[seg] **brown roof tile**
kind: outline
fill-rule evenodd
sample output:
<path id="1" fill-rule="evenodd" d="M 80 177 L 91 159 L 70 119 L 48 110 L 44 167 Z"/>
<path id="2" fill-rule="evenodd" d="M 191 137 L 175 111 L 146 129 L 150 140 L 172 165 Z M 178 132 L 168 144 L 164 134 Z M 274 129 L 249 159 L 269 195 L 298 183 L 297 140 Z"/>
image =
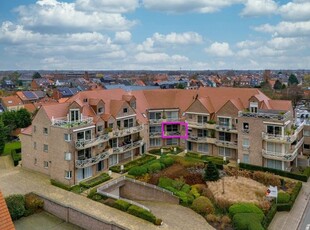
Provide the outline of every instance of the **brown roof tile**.
<path id="1" fill-rule="evenodd" d="M 15 228 L 14 226 L 11 218 L 5 201 L 3 196 L 1 192 L 0 193 L 0 229 L 3 230 L 14 230 Z"/>
<path id="2" fill-rule="evenodd" d="M 1 100 L 4 106 L 4 107 L 8 108 L 14 106 L 18 106 L 23 105 L 23 102 L 22 101 L 18 96 L 14 95 L 12 96 L 2 97 Z"/>

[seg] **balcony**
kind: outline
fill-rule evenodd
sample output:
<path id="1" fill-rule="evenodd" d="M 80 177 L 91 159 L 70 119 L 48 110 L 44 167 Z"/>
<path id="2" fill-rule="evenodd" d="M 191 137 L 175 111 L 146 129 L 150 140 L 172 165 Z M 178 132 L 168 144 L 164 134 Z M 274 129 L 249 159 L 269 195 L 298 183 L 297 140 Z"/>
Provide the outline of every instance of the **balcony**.
<path id="1" fill-rule="evenodd" d="M 193 128 L 204 129 L 214 129 L 216 128 L 216 124 L 202 123 L 190 121 L 187 121 L 189 127 Z"/>
<path id="2" fill-rule="evenodd" d="M 152 132 L 149 134 L 149 138 L 157 138 L 161 137 L 161 132 Z"/>
<path id="3" fill-rule="evenodd" d="M 80 160 L 76 160 L 75 163 L 76 168 L 83 168 L 91 166 L 96 164 L 105 159 L 107 159 L 112 152 L 112 149 L 110 149 L 93 157 Z"/>
<path id="4" fill-rule="evenodd" d="M 71 121 L 67 115 L 67 117 L 63 117 L 57 118 L 52 117 L 52 125 L 55 126 L 59 127 L 68 128 L 76 127 L 89 125 L 93 124 L 93 119 L 92 117 L 88 117 L 81 115 L 80 119 L 75 121 Z"/>
<path id="5" fill-rule="evenodd" d="M 105 135 L 101 135 L 96 138 L 88 140 L 79 140 L 75 142 L 75 146 L 77 150 L 89 148 L 97 145 L 108 141 L 111 137 L 111 135 L 109 134 L 103 134 Z"/>
<path id="6" fill-rule="evenodd" d="M 143 142 L 143 140 L 137 140 L 139 141 L 132 142 L 132 143 L 117 147 L 113 147 L 113 153 L 122 153 L 128 151 L 129 151 L 140 146 Z"/>
<path id="7" fill-rule="evenodd" d="M 228 125 L 216 125 L 216 129 L 217 131 L 226 132 L 234 133 L 238 133 L 238 132 L 235 126 L 233 124 L 232 126 Z"/>
<path id="8" fill-rule="evenodd" d="M 216 138 L 206 137 L 199 137 L 191 135 L 188 137 L 188 141 L 199 143 L 206 143 L 215 144 L 216 140 Z"/>
<path id="9" fill-rule="evenodd" d="M 291 150 L 285 153 L 280 153 L 269 151 L 263 149 L 262 152 L 263 157 L 268 159 L 272 159 L 284 161 L 291 161 L 295 159 L 298 154 L 298 151 L 301 146 L 302 146 L 304 139 L 303 137 L 301 140 L 299 140 L 297 144 L 293 146 Z"/>
<path id="10" fill-rule="evenodd" d="M 165 136 L 179 136 L 182 134 L 178 131 L 165 131 Z"/>
<path id="11" fill-rule="evenodd" d="M 269 120 L 281 121 L 285 121 L 289 119 L 291 116 L 291 112 L 289 111 L 285 113 L 284 113 L 280 111 L 269 111 L 271 110 L 262 111 L 264 110 L 260 110 L 256 113 L 254 113 L 246 111 L 239 111 L 238 113 L 238 117 L 242 117 L 259 118 Z"/>
<path id="12" fill-rule="evenodd" d="M 219 147 L 223 147 L 237 149 L 238 147 L 237 141 L 235 142 L 228 141 L 216 140 L 215 144 Z"/>
<path id="13" fill-rule="evenodd" d="M 163 119 L 149 119 L 149 124 L 152 125 L 161 125 L 162 122 L 176 122 L 181 120 L 178 118 L 163 118 L 165 119 L 161 118 Z"/>
<path id="14" fill-rule="evenodd" d="M 140 132 L 142 129 L 143 131 L 143 125 L 138 125 L 138 126 L 127 128 L 116 130 L 115 129 L 112 133 L 113 137 L 121 137 L 129 135 Z"/>
<path id="15" fill-rule="evenodd" d="M 287 143 L 292 143 L 297 139 L 298 135 L 302 130 L 303 129 L 303 125 L 302 123 L 294 132 L 294 134 L 290 135 L 281 135 L 271 134 L 263 132 L 262 135 L 263 140 L 268 141 L 276 142 Z"/>

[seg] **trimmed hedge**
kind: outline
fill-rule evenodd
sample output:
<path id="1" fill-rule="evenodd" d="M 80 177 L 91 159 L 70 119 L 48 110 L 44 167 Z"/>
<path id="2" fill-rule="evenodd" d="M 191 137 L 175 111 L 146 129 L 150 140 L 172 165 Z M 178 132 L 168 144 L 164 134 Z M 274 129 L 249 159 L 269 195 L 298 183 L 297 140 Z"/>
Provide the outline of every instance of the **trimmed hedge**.
<path id="1" fill-rule="evenodd" d="M 50 180 L 50 181 L 52 185 L 53 185 L 66 190 L 69 191 L 71 191 L 71 187 L 68 185 L 62 183 L 53 179 Z"/>
<path id="2" fill-rule="evenodd" d="M 142 157 L 124 164 L 124 168 L 123 172 L 127 172 L 132 168 L 136 166 L 140 166 L 145 164 L 151 161 L 156 159 L 156 157 L 155 156 L 147 155 L 142 156 Z M 116 165 L 109 168 L 110 170 L 114 172 L 119 173 L 121 172 L 120 165 Z"/>
<path id="3" fill-rule="evenodd" d="M 80 182 L 80 185 L 86 188 L 90 188 L 100 184 L 111 179 L 111 177 L 106 173 L 102 173 L 102 174 L 96 177 L 86 181 Z"/>
<path id="4" fill-rule="evenodd" d="M 212 203 L 207 197 L 201 196 L 197 198 L 193 201 L 191 208 L 196 212 L 202 215 L 213 214 L 215 210 L 215 209 Z"/>
<path id="5" fill-rule="evenodd" d="M 307 176 L 309 179 L 310 175 L 310 167 L 306 167 L 308 168 L 305 168 L 302 174 Z"/>
<path id="6" fill-rule="evenodd" d="M 26 210 L 25 207 L 25 199 L 23 195 L 15 194 L 17 195 L 11 195 L 5 198 L 6 203 L 11 217 L 13 221 L 18 219 L 24 216 Z"/>
<path id="7" fill-rule="evenodd" d="M 222 158 L 213 156 L 204 155 L 194 152 L 188 152 L 185 157 L 197 159 L 201 161 L 203 163 L 207 162 L 211 162 L 219 169 L 223 170 L 223 166 L 224 162 Z M 226 165 L 228 162 L 230 161 L 226 161 Z"/>
<path id="8" fill-rule="evenodd" d="M 278 195 L 277 202 L 280 204 L 284 203 L 288 203 L 290 200 L 290 195 L 288 193 L 284 192 L 279 192 Z"/>
<path id="9" fill-rule="evenodd" d="M 122 211 L 125 211 L 126 212 L 131 205 L 131 204 L 126 201 L 122 200 L 116 200 L 114 204 L 114 206 L 117 210 L 118 209 Z"/>
<path id="10" fill-rule="evenodd" d="M 262 171 L 274 173 L 274 174 L 293 179 L 299 180 L 305 182 L 307 182 L 308 178 L 306 175 L 302 174 L 300 174 L 292 173 L 280 170 L 264 167 L 248 164 L 244 163 L 240 163 L 239 166 L 240 168 L 250 170 Z"/>
<path id="11" fill-rule="evenodd" d="M 136 167 L 132 167 L 128 172 L 129 175 L 137 176 L 141 176 L 147 173 L 148 171 L 148 169 L 144 166 L 134 166 Z"/>
<path id="12" fill-rule="evenodd" d="M 263 227 L 266 229 L 268 229 L 268 225 L 269 226 L 277 211 L 277 206 L 275 202 L 273 202 L 268 212 L 262 222 Z"/>
<path id="13" fill-rule="evenodd" d="M 128 213 L 132 215 L 136 216 L 150 222 L 154 224 L 156 223 L 156 217 L 150 212 L 142 208 L 135 205 L 132 205 L 128 208 L 127 213 Z"/>
<path id="14" fill-rule="evenodd" d="M 18 162 L 21 161 L 21 149 L 12 149 L 11 151 L 11 155 L 14 162 L 14 166 L 16 166 L 20 163 Z"/>
<path id="15" fill-rule="evenodd" d="M 154 173 L 160 171 L 162 169 L 161 164 L 158 160 L 157 162 L 155 162 L 149 165 L 147 168 L 148 173 Z"/>
<path id="16" fill-rule="evenodd" d="M 277 204 L 277 211 L 290 211 L 302 187 L 302 182 L 297 182 L 296 186 L 293 189 L 292 193 L 291 193 L 289 202 L 285 203 L 283 203 Z"/>
<path id="17" fill-rule="evenodd" d="M 233 216 L 233 226 L 238 230 L 264 230 L 264 229 L 261 223 L 263 221 L 264 215 L 262 215 L 255 213 L 237 213 L 237 214 Z"/>
<path id="18" fill-rule="evenodd" d="M 250 203 L 236 203 L 229 207 L 229 213 L 232 217 L 233 216 L 238 213 L 256 213 L 256 214 L 264 216 L 264 215 L 263 211 L 254 204 Z"/>
<path id="19" fill-rule="evenodd" d="M 159 160 L 163 165 L 164 163 L 165 167 L 169 167 L 170 166 L 174 163 L 174 159 L 170 157 L 169 157 L 164 156 L 159 159 Z"/>

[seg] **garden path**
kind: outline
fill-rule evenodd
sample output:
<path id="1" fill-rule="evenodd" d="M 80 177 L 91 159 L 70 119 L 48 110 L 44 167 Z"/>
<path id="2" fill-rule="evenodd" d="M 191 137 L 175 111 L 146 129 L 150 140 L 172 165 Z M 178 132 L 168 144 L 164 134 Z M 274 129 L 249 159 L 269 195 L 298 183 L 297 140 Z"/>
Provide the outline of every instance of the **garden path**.
<path id="1" fill-rule="evenodd" d="M 9 169 L 14 167 L 13 161 L 11 155 L 7 155 L 5 156 L 1 156 L 0 159 L 0 169 Z"/>

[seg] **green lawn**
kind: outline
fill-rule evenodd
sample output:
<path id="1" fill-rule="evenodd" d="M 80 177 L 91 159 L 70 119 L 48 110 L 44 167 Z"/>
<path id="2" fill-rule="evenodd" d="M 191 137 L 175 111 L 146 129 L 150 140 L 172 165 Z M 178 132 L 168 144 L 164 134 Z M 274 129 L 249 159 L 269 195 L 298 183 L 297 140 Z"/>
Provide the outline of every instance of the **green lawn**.
<path id="1" fill-rule="evenodd" d="M 21 147 L 21 142 L 17 141 L 16 142 L 12 142 L 8 143 L 5 144 L 4 150 L 2 154 L 3 156 L 8 155 L 12 154 L 11 153 L 11 150 L 14 149 L 20 149 Z"/>

